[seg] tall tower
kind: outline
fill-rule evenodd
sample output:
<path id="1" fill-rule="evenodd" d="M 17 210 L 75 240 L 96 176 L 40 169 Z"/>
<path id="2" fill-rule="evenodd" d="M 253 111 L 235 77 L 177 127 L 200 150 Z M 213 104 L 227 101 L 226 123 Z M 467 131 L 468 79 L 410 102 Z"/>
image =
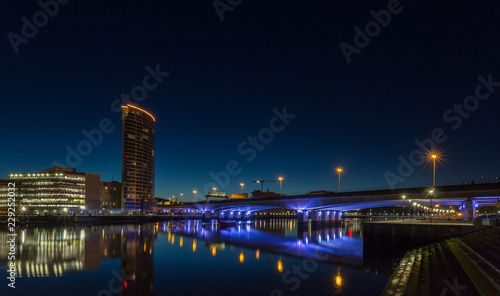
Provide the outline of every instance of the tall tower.
<path id="1" fill-rule="evenodd" d="M 147 111 L 131 104 L 122 105 L 122 183 L 123 196 L 126 208 L 139 210 L 148 215 L 152 209 L 151 205 L 155 195 L 155 135 L 154 126 L 155 118 Z"/>

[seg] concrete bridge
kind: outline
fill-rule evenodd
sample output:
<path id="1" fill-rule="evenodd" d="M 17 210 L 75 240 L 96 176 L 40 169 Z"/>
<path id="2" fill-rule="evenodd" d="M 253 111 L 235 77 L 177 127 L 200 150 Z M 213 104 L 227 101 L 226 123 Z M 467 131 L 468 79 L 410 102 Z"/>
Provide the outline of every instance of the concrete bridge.
<path id="1" fill-rule="evenodd" d="M 409 206 L 415 203 L 429 207 L 438 204 L 442 206 L 458 206 L 462 213 L 462 219 L 469 220 L 475 218 L 475 208 L 484 205 L 494 205 L 498 203 L 499 183 L 482 183 L 478 184 L 439 186 L 435 188 L 423 187 L 400 189 L 391 189 L 333 193 L 310 195 L 283 196 L 259 198 L 187 203 L 169 207 L 175 209 L 188 209 L 200 211 L 208 217 L 212 216 L 230 218 L 242 217 L 256 211 L 281 208 L 296 211 L 299 219 L 308 215 L 337 215 L 336 220 L 343 211 L 359 209 L 400 206 L 404 205 Z M 405 200 L 401 199 L 404 194 Z"/>

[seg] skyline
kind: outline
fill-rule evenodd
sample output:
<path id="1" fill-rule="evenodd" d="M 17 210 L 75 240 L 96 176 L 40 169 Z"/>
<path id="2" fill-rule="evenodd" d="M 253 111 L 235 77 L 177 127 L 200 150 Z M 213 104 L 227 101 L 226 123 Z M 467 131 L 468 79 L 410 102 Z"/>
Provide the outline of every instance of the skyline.
<path id="1" fill-rule="evenodd" d="M 244 1 L 233 10 L 225 12 L 223 22 L 210 2 L 203 4 L 171 3 L 123 4 L 118 8 L 110 4 L 91 1 L 87 3 L 70 2 L 59 6 L 59 10 L 16 54 L 7 36 L 10 31 L 20 35 L 23 15 L 30 19 L 40 8 L 36 1 L 21 3 L 7 1 L 1 4 L 3 38 L 0 76 L 4 92 L 4 115 L 1 120 L 6 132 L 0 176 L 7 177 L 11 173 L 37 172 L 52 166 L 56 162 L 84 172 L 100 174 L 102 180 L 120 180 L 121 160 L 120 105 L 124 102 L 122 94 L 131 94 L 130 102 L 148 110 L 156 117 L 156 196 L 166 198 L 184 193 L 184 200 L 191 201 L 193 188 L 202 193 L 214 174 L 227 170 L 227 164 L 236 161 L 241 170 L 222 191 L 239 193 L 243 181 L 245 193 L 261 187 L 252 180 L 283 178 L 296 180 L 282 185 L 284 194 L 323 190 L 337 191 L 337 166 L 342 165 L 341 190 L 369 187 L 388 188 L 387 171 L 406 180 L 395 185 L 432 184 L 432 164 L 419 165 L 406 177 L 398 173 L 399 155 L 407 161 L 419 142 L 434 138 L 444 157 L 436 169 L 436 185 L 498 177 L 500 160 L 497 117 L 500 95 L 496 90 L 500 81 L 499 34 L 494 30 L 500 8 L 492 1 L 478 3 L 423 3 L 400 1 L 401 7 L 370 41 L 348 64 L 340 46 L 344 42 L 355 46 L 356 27 L 363 29 L 375 17 L 370 13 L 388 9 L 388 1 L 359 1 L 355 4 L 321 2 L 307 6 L 282 2 L 261 4 Z M 102 141 L 75 167 L 66 162 L 67 146 L 73 149 L 94 129 L 102 130 Z M 294 114 L 282 130 L 272 119 L 283 113 Z M 271 136 L 273 140 L 254 146 L 250 137 Z M 269 185 L 271 191 L 279 192 L 279 182 Z"/>

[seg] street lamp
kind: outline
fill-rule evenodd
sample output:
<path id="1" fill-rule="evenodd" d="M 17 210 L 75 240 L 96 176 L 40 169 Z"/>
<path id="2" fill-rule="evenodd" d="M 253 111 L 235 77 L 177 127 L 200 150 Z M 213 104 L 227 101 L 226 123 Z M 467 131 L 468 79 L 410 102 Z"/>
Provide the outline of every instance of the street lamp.
<path id="1" fill-rule="evenodd" d="M 213 193 L 215 193 L 216 189 L 216 187 L 211 188 L 213 189 Z"/>
<path id="2" fill-rule="evenodd" d="M 280 197 L 282 194 L 282 185 L 283 177 L 279 176 L 281 177 L 278 177 L 278 179 L 280 182 Z"/>
<path id="3" fill-rule="evenodd" d="M 183 197 L 183 193 L 180 193 L 181 199 L 181 201 Z"/>
<path id="4" fill-rule="evenodd" d="M 415 202 L 413 203 L 414 209 L 414 216 L 416 220 L 416 207 L 417 203 Z"/>
<path id="5" fill-rule="evenodd" d="M 340 167 L 339 167 L 335 170 L 337 170 L 339 179 L 338 182 L 338 189 L 339 187 L 338 191 L 340 192 L 340 178 L 341 172 L 344 170 Z"/>
<path id="6" fill-rule="evenodd" d="M 432 209 L 433 204 L 432 203 L 432 197 L 434 193 L 434 189 L 432 189 L 429 191 L 430 199 L 430 208 Z M 432 223 L 432 213 L 429 218 L 430 219 L 430 223 Z"/>
<path id="7" fill-rule="evenodd" d="M 244 183 L 240 183 L 240 184 L 242 191 L 242 196 L 243 194 L 243 188 L 245 184 Z"/>
<path id="8" fill-rule="evenodd" d="M 436 161 L 439 157 L 440 156 L 436 153 L 432 153 L 430 156 L 430 157 L 433 162 L 433 187 L 435 187 L 435 183 L 436 167 Z"/>
<path id="9" fill-rule="evenodd" d="M 194 198 L 195 201 L 196 199 L 196 195 L 197 191 L 195 190 L 193 190 Z"/>
<path id="10" fill-rule="evenodd" d="M 407 197 L 404 195 L 402 195 L 403 205 L 403 223 L 404 221 L 404 199 Z"/>

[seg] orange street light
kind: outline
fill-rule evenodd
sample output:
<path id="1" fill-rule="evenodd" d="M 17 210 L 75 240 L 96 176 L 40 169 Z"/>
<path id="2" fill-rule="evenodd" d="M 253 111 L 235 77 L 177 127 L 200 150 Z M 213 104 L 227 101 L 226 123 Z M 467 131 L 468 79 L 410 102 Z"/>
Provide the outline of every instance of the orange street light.
<path id="1" fill-rule="evenodd" d="M 340 176 L 343 170 L 342 167 L 337 167 L 336 171 L 337 171 L 339 176 L 338 187 L 339 189 L 338 190 L 340 193 Z"/>
<path id="2" fill-rule="evenodd" d="M 282 194 L 282 185 L 283 177 L 279 176 L 281 177 L 278 177 L 278 179 L 280 182 L 280 197 Z"/>
<path id="3" fill-rule="evenodd" d="M 433 162 L 433 187 L 435 187 L 435 183 L 436 167 L 436 160 L 439 159 L 439 155 L 437 153 L 433 153 L 429 155 L 429 157 Z"/>

